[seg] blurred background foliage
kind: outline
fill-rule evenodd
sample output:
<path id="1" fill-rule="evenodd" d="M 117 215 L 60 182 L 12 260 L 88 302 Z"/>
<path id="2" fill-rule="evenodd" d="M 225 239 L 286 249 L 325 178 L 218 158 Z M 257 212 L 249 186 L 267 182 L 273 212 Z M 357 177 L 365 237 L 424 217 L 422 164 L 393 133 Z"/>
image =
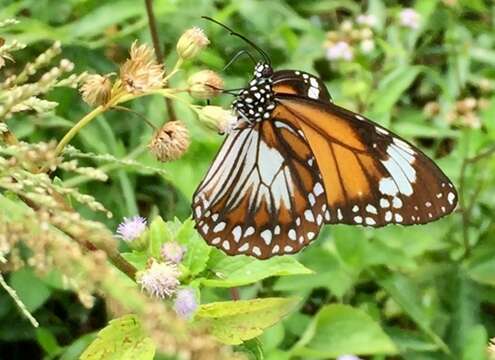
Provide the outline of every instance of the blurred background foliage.
<path id="1" fill-rule="evenodd" d="M 495 335 L 495 196 L 495 161 L 491 155 L 495 138 L 495 45 L 495 6 L 491 0 L 385 0 L 353 1 L 349 0 L 267 1 L 243 0 L 154 0 L 154 5 L 167 69 L 176 62 L 175 44 L 182 31 L 194 25 L 204 28 L 212 44 L 172 82 L 179 88 L 191 74 L 205 67 L 221 72 L 228 88 L 243 87 L 251 76 L 253 64 L 243 57 L 223 72 L 222 67 L 246 45 L 220 28 L 199 18 L 205 14 L 228 24 L 260 45 L 271 57 L 275 68 L 299 69 L 317 74 L 323 79 L 336 103 L 364 114 L 421 147 L 457 184 L 461 199 L 457 212 L 430 225 L 409 227 L 393 226 L 375 230 L 348 226 L 329 226 L 297 259 L 315 273 L 270 279 L 240 289 L 241 299 L 272 296 L 298 296 L 304 300 L 293 314 L 244 347 L 252 349 L 262 348 L 266 359 L 311 358 L 331 358 L 348 330 L 328 325 L 326 318 L 345 315 L 346 308 L 322 308 L 329 303 L 347 304 L 363 311 L 367 318 L 355 320 L 357 328 L 371 318 L 380 324 L 400 352 L 396 355 L 369 355 L 373 359 L 484 359 L 490 336 Z M 17 18 L 20 23 L 3 31 L 2 38 L 26 43 L 29 47 L 16 53 L 15 63 L 7 61 L 5 74 L 32 59 L 57 40 L 62 43 L 63 57 L 75 62 L 75 72 L 114 73 L 135 39 L 151 44 L 144 2 L 132 0 L 99 1 L 95 0 L 0 0 L 0 19 Z M 63 178 L 64 183 L 94 196 L 115 214 L 110 220 L 83 207 L 77 209 L 86 217 L 104 222 L 113 231 L 122 217 L 137 214 L 184 220 L 190 215 L 190 199 L 223 139 L 199 123 L 186 107 L 174 102 L 176 117 L 187 124 L 193 141 L 187 154 L 178 161 L 161 165 L 163 174 L 117 163 L 104 165 L 87 158 L 88 165 L 100 166 L 110 174 L 107 182 L 96 182 L 84 175 Z M 10 298 L 0 291 L 0 358 L 51 358 L 62 352 L 62 359 L 74 359 L 107 321 L 103 298 L 90 310 L 85 309 L 70 292 L 59 290 L 24 269 L 10 274 L 9 282 L 43 326 L 35 331 L 19 314 Z M 71 144 L 82 151 L 136 160 L 143 165 L 158 166 L 146 149 L 152 131 L 131 113 L 109 111 L 81 131 Z M 23 112 L 7 122 L 19 139 L 31 142 L 61 138 L 68 129 L 89 110 L 75 89 L 59 88 L 46 97 L 60 105 L 43 117 Z M 149 97 L 132 102 L 131 108 L 145 116 L 158 126 L 169 118 L 162 98 Z M 230 298 L 227 291 L 210 289 L 202 293 L 202 302 Z M 227 108 L 233 99 L 226 95 L 212 101 Z M 417 18 L 403 19 L 405 8 L 413 8 Z M 372 15 L 369 22 L 359 15 Z M 356 344 L 356 350 L 368 345 Z"/>

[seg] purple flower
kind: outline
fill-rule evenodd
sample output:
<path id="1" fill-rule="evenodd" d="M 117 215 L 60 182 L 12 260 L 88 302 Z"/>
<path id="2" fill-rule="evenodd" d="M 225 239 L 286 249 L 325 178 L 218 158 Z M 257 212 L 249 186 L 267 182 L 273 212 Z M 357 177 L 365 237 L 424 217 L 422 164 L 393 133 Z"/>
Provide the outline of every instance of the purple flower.
<path id="1" fill-rule="evenodd" d="M 420 25 L 421 19 L 420 14 L 413 9 L 411 8 L 405 8 L 399 13 L 399 17 L 400 23 L 402 26 L 411 28 L 412 29 L 418 29 Z"/>
<path id="2" fill-rule="evenodd" d="M 338 41 L 337 43 L 331 44 L 331 45 L 327 47 L 326 55 L 327 59 L 332 60 L 336 60 L 340 59 L 348 61 L 352 60 L 353 56 L 353 51 L 351 46 L 345 41 Z"/>
<path id="3" fill-rule="evenodd" d="M 141 234 L 146 230 L 147 220 L 144 218 L 139 216 L 135 216 L 130 218 L 124 217 L 123 223 L 120 223 L 116 231 L 117 236 L 126 242 L 130 242 L 141 236 Z"/>
<path id="4" fill-rule="evenodd" d="M 173 240 L 172 242 L 167 242 L 162 245 L 161 250 L 161 254 L 164 260 L 177 264 L 180 263 L 185 253 L 185 248 Z"/>
<path id="5" fill-rule="evenodd" d="M 175 311 L 181 318 L 188 319 L 192 318 L 198 307 L 198 305 L 193 289 L 189 288 L 183 288 L 185 289 L 178 290 L 176 296 L 174 307 Z"/>
<path id="6" fill-rule="evenodd" d="M 180 274 L 176 264 L 170 263 L 160 263 L 154 260 L 149 267 L 144 271 L 138 274 L 137 279 L 137 283 L 141 285 L 141 289 L 146 291 L 152 296 L 163 299 L 172 296 L 180 283 L 178 279 Z"/>
<path id="7" fill-rule="evenodd" d="M 362 360 L 362 359 L 354 355 L 342 355 L 338 357 L 337 360 Z"/>

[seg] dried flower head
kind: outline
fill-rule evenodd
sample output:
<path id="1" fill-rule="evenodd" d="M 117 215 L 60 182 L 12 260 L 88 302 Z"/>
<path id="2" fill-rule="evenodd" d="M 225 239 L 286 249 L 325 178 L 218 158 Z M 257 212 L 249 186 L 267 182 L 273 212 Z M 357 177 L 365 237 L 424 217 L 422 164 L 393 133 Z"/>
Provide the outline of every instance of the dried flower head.
<path id="1" fill-rule="evenodd" d="M 193 27 L 182 34 L 177 43 L 176 49 L 179 55 L 182 59 L 190 59 L 195 57 L 201 50 L 207 46 L 210 42 L 203 30 L 197 27 Z"/>
<path id="2" fill-rule="evenodd" d="M 151 296 L 163 299 L 172 296 L 180 283 L 178 279 L 180 274 L 176 264 L 170 263 L 162 263 L 152 260 L 150 266 L 145 270 L 137 274 L 137 282 L 144 291 L 148 292 Z"/>
<path id="3" fill-rule="evenodd" d="M 167 242 L 162 245 L 161 250 L 161 254 L 164 260 L 177 264 L 180 263 L 185 253 L 185 248 L 178 243 L 174 241 L 170 241 L 172 242 Z"/>
<path id="4" fill-rule="evenodd" d="M 172 121 L 167 123 L 157 132 L 156 132 L 148 146 L 152 154 L 160 161 L 164 162 L 178 159 L 186 152 L 190 144 L 190 139 L 188 129 L 179 121 Z"/>
<path id="5" fill-rule="evenodd" d="M 192 96 L 199 99 L 208 99 L 216 96 L 221 93 L 224 88 L 224 84 L 223 80 L 216 72 L 209 70 L 202 70 L 192 75 L 188 80 L 189 88 L 188 90 L 191 95 Z"/>
<path id="6" fill-rule="evenodd" d="M 196 311 L 198 307 L 198 305 L 195 294 L 193 289 L 185 288 L 186 289 L 181 289 L 177 291 L 176 297 L 174 305 L 174 309 L 178 315 L 182 318 L 187 319 L 191 319 Z"/>
<path id="7" fill-rule="evenodd" d="M 438 102 L 434 101 L 429 101 L 431 102 L 426 103 L 423 109 L 424 114 L 428 117 L 432 117 L 436 115 L 440 112 L 440 105 Z"/>
<path id="8" fill-rule="evenodd" d="M 150 89 L 162 87 L 164 70 L 162 65 L 157 63 L 152 48 L 145 44 L 138 45 L 137 40 L 131 45 L 130 58 L 120 67 L 120 77 L 126 90 L 130 92 L 142 92 Z"/>
<path id="9" fill-rule="evenodd" d="M 399 20 L 401 25 L 412 29 L 418 29 L 420 25 L 421 21 L 421 17 L 420 14 L 413 9 L 411 8 L 407 8 L 402 10 L 399 14 Z"/>
<path id="10" fill-rule="evenodd" d="M 200 120 L 204 122 L 208 126 L 216 130 L 221 134 L 228 133 L 234 128 L 237 122 L 237 117 L 230 111 L 224 109 L 218 106 L 212 106 L 208 105 L 210 106 L 205 106 L 200 109 L 199 114 Z"/>
<path id="11" fill-rule="evenodd" d="M 145 230 L 146 230 L 147 222 L 145 218 L 139 216 L 135 216 L 130 218 L 124 217 L 124 221 L 119 225 L 116 231 L 117 236 L 126 242 L 131 242 L 140 237 Z"/>
<path id="12" fill-rule="evenodd" d="M 104 76 L 97 74 L 92 74 L 86 76 L 80 90 L 83 99 L 88 105 L 93 106 L 105 105 L 109 100 L 111 96 L 112 85 L 111 81 L 108 76 Z"/>
<path id="13" fill-rule="evenodd" d="M 329 60 L 343 60 L 348 61 L 352 60 L 354 55 L 353 53 L 353 49 L 348 42 L 344 41 L 339 41 L 336 43 L 332 43 L 327 46 L 326 53 L 326 58 Z"/>

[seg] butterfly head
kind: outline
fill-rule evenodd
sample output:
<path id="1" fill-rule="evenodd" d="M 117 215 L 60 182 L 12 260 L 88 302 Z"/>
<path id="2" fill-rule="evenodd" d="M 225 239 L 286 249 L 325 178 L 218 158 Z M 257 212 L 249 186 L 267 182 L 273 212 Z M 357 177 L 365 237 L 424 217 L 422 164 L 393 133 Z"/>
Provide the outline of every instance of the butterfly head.
<path id="1" fill-rule="evenodd" d="M 275 107 L 273 90 L 272 89 L 272 82 L 273 68 L 268 64 L 260 61 L 255 67 L 252 80 L 249 83 L 247 87 L 242 90 L 234 101 L 232 105 L 238 114 L 240 119 L 252 123 L 261 121 L 261 120 L 270 118 L 271 112 Z"/>

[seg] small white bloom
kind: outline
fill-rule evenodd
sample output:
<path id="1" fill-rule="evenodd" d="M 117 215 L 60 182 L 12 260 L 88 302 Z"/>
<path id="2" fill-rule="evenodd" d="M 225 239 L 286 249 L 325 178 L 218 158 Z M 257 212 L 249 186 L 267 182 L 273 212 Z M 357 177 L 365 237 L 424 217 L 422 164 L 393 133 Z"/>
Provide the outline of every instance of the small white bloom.
<path id="1" fill-rule="evenodd" d="M 141 234 L 145 231 L 147 223 L 146 219 L 139 216 L 135 216 L 130 218 L 124 217 L 124 222 L 120 223 L 116 231 L 117 236 L 126 242 L 130 242 L 141 236 Z"/>
<path id="2" fill-rule="evenodd" d="M 176 312 L 180 317 L 185 319 L 189 319 L 193 316 L 197 309 L 198 305 L 193 289 L 186 288 L 178 291 L 177 292 L 174 308 Z"/>
<path id="3" fill-rule="evenodd" d="M 411 8 L 407 8 L 402 10 L 399 14 L 399 18 L 401 26 L 407 27 L 413 29 L 418 29 L 420 25 L 421 21 L 421 17 L 420 14 L 413 9 Z"/>
<path id="4" fill-rule="evenodd" d="M 362 360 L 362 359 L 354 355 L 342 355 L 338 357 L 337 360 Z"/>
<path id="5" fill-rule="evenodd" d="M 169 261 L 176 264 L 180 263 L 185 253 L 185 247 L 182 246 L 178 243 L 174 241 L 170 241 L 163 244 L 161 248 L 161 254 L 163 258 L 167 261 Z"/>
<path id="6" fill-rule="evenodd" d="M 362 14 L 357 17 L 356 21 L 359 25 L 371 27 L 372 28 L 376 26 L 378 22 L 376 16 L 375 16 L 371 14 Z"/>
<path id="7" fill-rule="evenodd" d="M 137 283 L 141 285 L 142 290 L 146 290 L 152 296 L 163 299 L 174 294 L 177 288 L 180 283 L 178 279 L 180 274 L 176 264 L 170 263 L 160 263 L 153 260 L 150 267 L 137 275 Z"/>
<path id="8" fill-rule="evenodd" d="M 341 59 L 344 60 L 349 61 L 353 59 L 353 50 L 351 46 L 345 41 L 340 41 L 327 47 L 326 55 L 327 59 L 332 60 L 337 60 Z"/>
<path id="9" fill-rule="evenodd" d="M 367 40 L 363 40 L 360 44 L 361 51 L 366 54 L 371 52 L 374 50 L 375 46 L 375 45 L 374 41 L 370 39 L 365 39 Z"/>

